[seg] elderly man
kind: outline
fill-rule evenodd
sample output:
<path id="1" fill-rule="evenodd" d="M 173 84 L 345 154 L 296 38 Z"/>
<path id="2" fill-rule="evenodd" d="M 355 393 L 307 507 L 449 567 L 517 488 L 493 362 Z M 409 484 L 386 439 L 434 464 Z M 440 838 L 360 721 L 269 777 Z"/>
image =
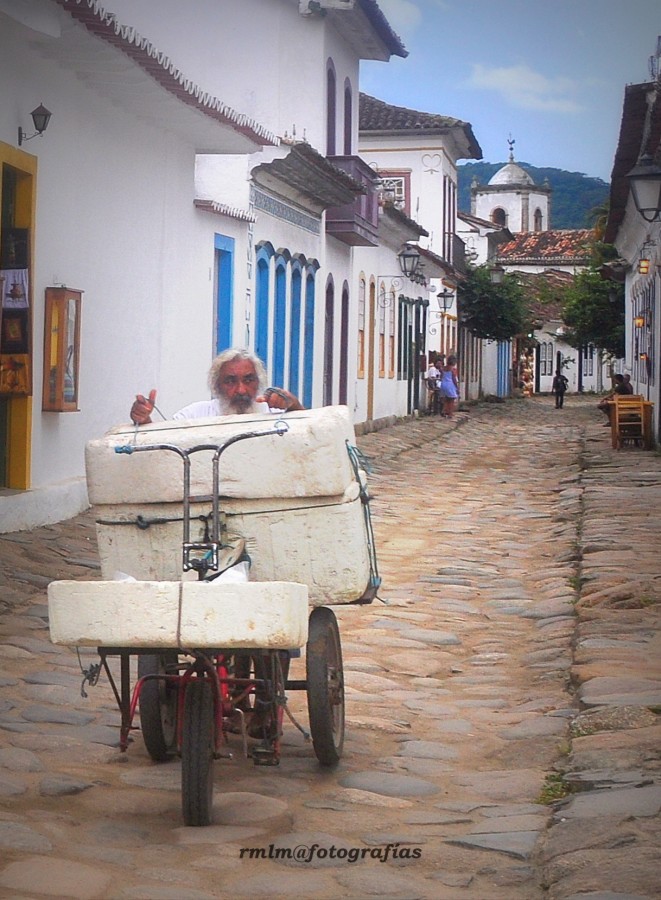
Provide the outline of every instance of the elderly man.
<path id="1" fill-rule="evenodd" d="M 278 388 L 265 388 L 266 372 L 263 364 L 259 358 L 247 350 L 234 348 L 224 351 L 213 360 L 208 377 L 208 383 L 212 396 L 211 400 L 198 401 L 184 407 L 174 414 L 173 419 L 185 419 L 266 412 L 272 409 L 286 412 L 304 409 L 297 398 L 289 392 Z M 237 709 L 249 715 L 247 733 L 254 738 L 264 738 L 264 728 L 268 720 L 267 712 L 257 705 L 253 707 L 249 696 L 237 702 Z M 151 414 L 155 406 L 156 390 L 152 389 L 147 399 L 142 395 L 137 395 L 130 412 L 132 421 L 138 425 L 151 423 Z M 235 675 L 240 678 L 249 678 L 252 664 L 259 679 L 267 677 L 263 661 L 257 657 L 253 660 L 248 656 L 240 655 L 235 658 Z M 286 683 L 291 656 L 299 656 L 301 651 L 281 651 L 280 660 L 283 678 Z"/>
<path id="2" fill-rule="evenodd" d="M 209 373 L 208 382 L 213 399 L 195 402 L 184 407 L 173 415 L 172 419 L 184 419 L 264 412 L 274 409 L 287 412 L 304 409 L 298 399 L 288 391 L 275 388 L 266 388 L 266 371 L 260 359 L 248 350 L 235 348 L 224 351 L 213 360 Z M 157 392 L 153 388 L 147 399 L 139 393 L 131 408 L 130 415 L 133 422 L 139 425 L 150 423 Z"/>

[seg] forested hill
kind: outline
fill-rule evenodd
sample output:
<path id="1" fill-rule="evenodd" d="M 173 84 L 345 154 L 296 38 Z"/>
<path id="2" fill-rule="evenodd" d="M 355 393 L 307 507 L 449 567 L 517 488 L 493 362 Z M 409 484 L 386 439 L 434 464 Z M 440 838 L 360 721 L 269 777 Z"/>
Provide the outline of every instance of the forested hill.
<path id="1" fill-rule="evenodd" d="M 546 178 L 553 191 L 551 198 L 551 227 L 555 229 L 578 229 L 589 227 L 588 215 L 591 210 L 607 202 L 610 186 L 601 179 L 588 176 L 584 174 L 555 168 L 539 168 L 517 160 L 518 165 L 530 174 L 536 184 L 542 186 Z M 462 212 L 470 213 L 470 187 L 474 177 L 480 185 L 487 185 L 490 179 L 505 163 L 474 162 L 458 166 L 458 209 Z"/>

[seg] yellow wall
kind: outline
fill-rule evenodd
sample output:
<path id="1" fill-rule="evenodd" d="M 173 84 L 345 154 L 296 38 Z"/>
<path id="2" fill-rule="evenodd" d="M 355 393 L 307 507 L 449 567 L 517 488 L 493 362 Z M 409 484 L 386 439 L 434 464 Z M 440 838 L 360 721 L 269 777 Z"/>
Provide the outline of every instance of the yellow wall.
<path id="1" fill-rule="evenodd" d="M 34 291 L 33 286 L 34 260 L 37 157 L 9 145 L 0 141 L 0 166 L 7 164 L 18 170 L 19 174 L 16 189 L 16 203 L 14 227 L 30 228 L 29 261 L 29 299 L 31 314 L 30 356 L 34 358 L 35 348 L 33 342 Z M 8 406 L 7 487 L 19 490 L 28 489 L 30 485 L 31 451 L 32 396 L 20 396 L 7 399 Z"/>

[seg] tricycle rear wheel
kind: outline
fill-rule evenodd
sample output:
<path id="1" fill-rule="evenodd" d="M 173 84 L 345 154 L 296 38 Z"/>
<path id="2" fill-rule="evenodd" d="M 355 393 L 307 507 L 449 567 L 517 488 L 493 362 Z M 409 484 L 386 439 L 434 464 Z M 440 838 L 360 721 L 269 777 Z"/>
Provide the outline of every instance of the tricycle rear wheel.
<path id="1" fill-rule="evenodd" d="M 174 755 L 176 748 L 177 695 L 176 683 L 162 678 L 151 678 L 142 684 L 140 691 L 139 710 L 141 728 L 145 746 L 151 758 L 156 762 L 165 762 Z M 177 674 L 178 654 L 174 651 L 167 651 L 160 654 L 146 654 L 138 656 L 138 678 L 150 675 L 161 676 L 167 672 L 171 674 Z"/>
<path id="2" fill-rule="evenodd" d="M 185 691 L 181 755 L 182 765 L 182 806 L 184 822 L 189 826 L 205 826 L 210 824 L 212 815 L 213 793 L 213 765 L 215 744 L 214 702 L 211 682 L 203 678 L 193 678 L 187 683 Z"/>
<path id="3" fill-rule="evenodd" d="M 340 637 L 336 617 L 331 609 L 324 607 L 315 607 L 310 614 L 308 639 L 306 653 L 306 670 L 307 694 L 310 729 L 315 754 L 321 764 L 329 767 L 337 764 L 342 754 L 345 722 L 343 669 Z"/>

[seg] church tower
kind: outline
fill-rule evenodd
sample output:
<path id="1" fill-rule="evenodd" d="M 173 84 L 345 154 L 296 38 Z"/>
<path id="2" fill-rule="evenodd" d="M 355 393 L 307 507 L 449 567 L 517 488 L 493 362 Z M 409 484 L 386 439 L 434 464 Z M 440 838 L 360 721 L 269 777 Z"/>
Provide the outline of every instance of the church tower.
<path id="1" fill-rule="evenodd" d="M 475 178 L 471 186 L 471 214 L 475 216 L 507 228 L 513 233 L 537 231 L 546 231 L 550 229 L 550 197 L 552 189 L 546 180 L 543 186 L 537 186 L 530 175 L 514 161 L 513 149 L 515 141 L 510 136 L 508 140 L 509 150 L 509 161 L 494 174 L 487 185 L 479 185 Z"/>

